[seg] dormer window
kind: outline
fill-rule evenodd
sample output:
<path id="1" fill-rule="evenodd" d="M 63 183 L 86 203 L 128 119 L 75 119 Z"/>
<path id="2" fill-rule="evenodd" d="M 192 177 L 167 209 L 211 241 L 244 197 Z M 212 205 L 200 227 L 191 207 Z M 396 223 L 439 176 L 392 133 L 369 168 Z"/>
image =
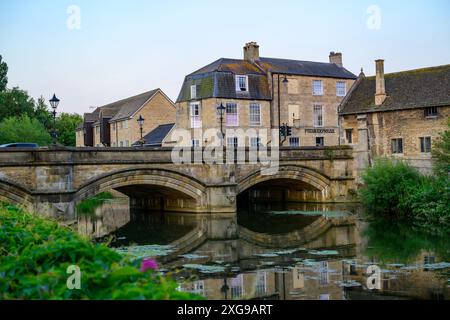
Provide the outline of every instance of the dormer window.
<path id="1" fill-rule="evenodd" d="M 236 78 L 236 91 L 239 92 L 248 92 L 248 76 L 237 75 Z"/>
<path id="2" fill-rule="evenodd" d="M 191 99 L 197 99 L 197 86 L 195 85 L 191 85 L 190 89 L 191 93 Z"/>

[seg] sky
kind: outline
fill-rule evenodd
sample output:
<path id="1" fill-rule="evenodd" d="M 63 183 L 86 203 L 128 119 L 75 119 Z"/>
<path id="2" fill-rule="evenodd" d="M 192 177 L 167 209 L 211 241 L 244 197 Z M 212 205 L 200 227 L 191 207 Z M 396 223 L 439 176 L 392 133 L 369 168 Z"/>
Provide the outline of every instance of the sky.
<path id="1" fill-rule="evenodd" d="M 220 58 L 243 58 L 242 48 L 246 42 L 255 41 L 260 45 L 260 56 L 327 62 L 330 51 L 343 52 L 344 67 L 358 75 L 362 66 L 366 75 L 374 75 L 374 59 L 385 59 L 385 71 L 391 72 L 450 63 L 450 1 L 446 0 L 308 0 L 249 0 L 243 1 L 181 0 L 147 1 L 141 0 L 0 0 L 0 54 L 9 66 L 9 87 L 19 86 L 35 98 L 42 95 L 48 100 L 55 93 L 61 100 L 59 111 L 82 114 L 102 105 L 160 87 L 172 100 L 176 100 L 184 78 L 188 74 Z"/>

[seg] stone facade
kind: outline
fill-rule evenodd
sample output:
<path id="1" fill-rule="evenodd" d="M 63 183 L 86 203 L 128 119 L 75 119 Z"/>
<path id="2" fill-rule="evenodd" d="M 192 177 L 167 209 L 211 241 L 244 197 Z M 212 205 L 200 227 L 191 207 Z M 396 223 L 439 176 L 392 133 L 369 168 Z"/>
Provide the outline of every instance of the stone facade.
<path id="1" fill-rule="evenodd" d="M 376 76 L 367 78 L 362 73 L 341 107 L 340 115 L 341 129 L 341 143 L 353 146 L 355 151 L 356 171 L 362 171 L 378 157 L 389 157 L 406 161 L 423 173 L 431 174 L 433 165 L 431 153 L 434 145 L 441 133 L 447 130 L 450 117 L 450 82 L 450 66 L 444 66 L 401 72 L 393 74 L 384 74 L 384 60 L 376 60 Z M 358 172 L 355 176 L 361 176 Z"/>
<path id="2" fill-rule="evenodd" d="M 354 80 L 350 79 L 338 79 L 321 77 L 291 76 L 287 77 L 288 83 L 284 85 L 281 77 L 280 86 L 280 111 L 281 116 L 280 119 L 281 124 L 286 123 L 292 127 L 292 137 L 288 138 L 282 146 L 292 145 L 294 141 L 290 138 L 299 138 L 299 146 L 316 146 L 316 139 L 322 137 L 325 146 L 335 146 L 339 144 L 339 133 L 338 108 L 348 90 L 352 87 Z M 272 117 L 274 120 L 274 128 L 278 128 L 278 83 L 277 79 L 278 75 L 275 75 L 273 108 Z M 316 124 L 314 118 L 314 106 L 321 106 L 323 118 L 321 126 Z M 317 95 L 313 95 L 313 81 L 322 81 L 323 87 L 323 94 Z M 337 89 L 338 83 L 344 86 L 345 94 L 338 94 Z"/>

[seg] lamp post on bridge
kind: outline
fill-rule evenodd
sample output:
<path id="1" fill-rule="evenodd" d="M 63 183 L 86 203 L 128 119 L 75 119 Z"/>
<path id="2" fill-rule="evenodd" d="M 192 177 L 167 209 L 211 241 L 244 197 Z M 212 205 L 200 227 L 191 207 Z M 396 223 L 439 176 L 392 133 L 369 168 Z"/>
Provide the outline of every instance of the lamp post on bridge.
<path id="1" fill-rule="evenodd" d="M 145 143 L 145 140 L 143 138 L 143 127 L 145 120 L 142 116 L 141 114 L 137 120 L 138 123 L 140 128 L 140 139 L 139 144 L 140 142 L 141 147 L 143 147 Z"/>
<path id="2" fill-rule="evenodd" d="M 223 124 L 224 116 L 226 109 L 223 105 L 223 103 L 221 103 L 217 108 L 217 112 L 220 118 L 220 130 L 221 136 L 220 136 L 222 144 L 222 146 L 224 145 L 224 141 Z"/>
<path id="3" fill-rule="evenodd" d="M 52 98 L 52 99 L 49 100 L 51 106 L 53 110 L 52 112 L 53 118 L 53 128 L 51 132 L 51 135 L 53 139 L 53 145 L 56 145 L 57 141 L 56 121 L 56 114 L 57 114 L 56 110 L 58 106 L 60 101 L 56 96 L 55 93 Z"/>

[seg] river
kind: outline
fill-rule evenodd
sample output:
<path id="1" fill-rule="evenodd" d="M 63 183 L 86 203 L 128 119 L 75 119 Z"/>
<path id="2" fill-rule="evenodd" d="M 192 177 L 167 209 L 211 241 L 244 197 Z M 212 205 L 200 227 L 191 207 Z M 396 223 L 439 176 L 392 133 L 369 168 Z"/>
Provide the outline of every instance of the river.
<path id="1" fill-rule="evenodd" d="M 368 299 L 450 299 L 450 247 L 449 234 L 432 235 L 409 224 L 369 218 L 359 206 L 354 204 L 335 205 L 313 204 L 284 204 L 270 203 L 254 204 L 238 211 L 236 216 L 215 216 L 162 212 L 149 212 L 140 209 L 130 208 L 128 199 L 111 199 L 95 209 L 95 214 L 78 216 L 78 231 L 96 241 L 107 241 L 120 252 L 136 258 L 153 257 L 159 262 L 159 272 L 175 279 L 179 285 L 179 290 L 200 294 L 209 299 L 349 300 Z"/>

